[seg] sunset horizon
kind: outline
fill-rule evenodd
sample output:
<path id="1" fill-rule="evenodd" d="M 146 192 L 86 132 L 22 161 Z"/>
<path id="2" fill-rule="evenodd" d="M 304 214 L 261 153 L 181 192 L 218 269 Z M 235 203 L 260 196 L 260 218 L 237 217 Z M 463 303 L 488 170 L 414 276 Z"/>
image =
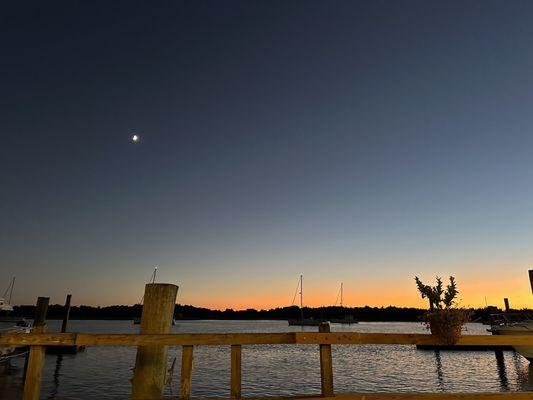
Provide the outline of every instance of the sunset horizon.
<path id="1" fill-rule="evenodd" d="M 44 1 L 27 0 L 0 2 L 0 367 L 0 400 L 206 399 L 311 400 L 533 399 L 533 1 L 469 0 L 182 0 Z"/>
<path id="2" fill-rule="evenodd" d="M 292 305 L 299 306 L 299 296 L 293 305 L 294 288 L 284 282 L 274 289 L 269 288 L 248 290 L 232 286 L 222 287 L 216 290 L 212 287 L 212 283 L 206 282 L 207 290 L 191 293 L 191 289 L 179 287 L 176 303 L 217 310 L 232 309 L 236 310 L 257 309 L 269 309 L 287 307 Z M 494 281 L 478 281 L 475 276 L 462 280 L 460 275 L 454 275 L 459 282 L 459 293 L 457 305 L 467 308 L 484 308 L 492 305 L 504 310 L 504 298 L 508 298 L 512 309 L 533 309 L 532 291 L 527 274 L 529 270 L 525 269 L 507 278 Z M 373 281 L 369 285 L 364 282 L 342 281 L 344 285 L 344 307 L 386 307 L 390 306 L 424 308 L 428 307 L 427 300 L 421 299 L 415 285 L 413 276 L 398 281 L 388 280 Z M 304 276 L 304 307 L 324 307 L 338 305 L 339 282 L 319 280 L 311 281 Z M 62 304 L 67 293 L 73 294 L 73 305 L 102 306 L 139 304 L 141 298 L 137 296 L 129 296 L 108 297 L 108 301 L 94 301 L 82 291 L 77 292 L 66 291 L 64 295 L 51 296 L 51 304 Z M 35 303 L 35 299 L 19 300 L 15 296 L 13 304 L 20 305 L 30 305 Z M 436 276 L 420 276 L 425 281 L 433 284 Z M 136 289 L 140 293 L 144 292 L 144 284 L 139 284 Z M 441 277 L 446 285 L 449 276 L 443 274 Z M 39 295 L 50 295 L 45 290 Z M 179 283 L 165 280 L 168 283 Z"/>

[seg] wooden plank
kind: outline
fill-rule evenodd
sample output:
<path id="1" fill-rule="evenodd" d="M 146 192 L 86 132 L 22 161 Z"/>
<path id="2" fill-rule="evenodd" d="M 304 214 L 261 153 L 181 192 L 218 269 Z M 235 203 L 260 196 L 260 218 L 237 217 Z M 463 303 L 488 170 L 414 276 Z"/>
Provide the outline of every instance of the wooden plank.
<path id="1" fill-rule="evenodd" d="M 241 369 L 242 349 L 242 345 L 231 345 L 231 386 L 230 397 L 233 399 L 241 399 Z"/>
<path id="2" fill-rule="evenodd" d="M 0 333 L 0 345 L 51 345 L 72 345 L 76 344 L 76 333 L 38 333 L 34 330 L 31 334 L 20 333 L 10 334 Z"/>
<path id="3" fill-rule="evenodd" d="M 497 345 L 416 345 L 417 350 L 429 350 L 433 351 L 437 350 L 448 351 L 507 351 L 512 351 L 514 350 L 513 346 Z"/>
<path id="4" fill-rule="evenodd" d="M 319 344 L 320 358 L 321 386 L 321 393 L 323 397 L 329 397 L 334 396 L 333 379 L 332 357 L 331 346 L 330 344 Z M 330 327 L 329 323 L 321 323 L 319 326 L 319 333 L 330 333 Z"/>
<path id="5" fill-rule="evenodd" d="M 436 345 L 441 343 L 437 337 L 429 334 L 405 334 L 371 333 L 344 332 L 333 333 L 295 332 L 296 344 L 395 344 L 399 345 L 418 344 Z M 514 336 L 510 335 L 462 335 L 457 344 L 466 345 L 533 345 L 533 335 L 518 335 Z"/>
<path id="6" fill-rule="evenodd" d="M 442 344 L 437 338 L 429 334 L 401 334 L 342 332 L 336 333 L 293 332 L 289 333 L 239 333 L 217 334 L 96 334 L 74 333 L 16 334 L 0 334 L 0 345 L 50 345 L 108 346 L 169 345 L 230 345 L 239 344 L 243 345 L 262 344 L 300 344 L 304 345 L 321 344 L 379 344 L 412 345 L 420 344 L 433 345 Z M 515 346 L 520 345 L 533 345 L 533 335 L 463 335 L 457 344 L 474 346 L 497 345 Z"/>
<path id="7" fill-rule="evenodd" d="M 102 334 L 68 333 L 51 333 L 34 335 L 34 334 L 0 334 L 0 345 L 6 344 L 29 345 L 72 345 L 95 346 L 117 346 L 148 345 L 156 343 L 163 345 L 222 345 L 245 344 L 292 344 L 296 343 L 294 333 L 265 333 L 241 334 L 237 333 L 219 334 Z"/>
<path id="8" fill-rule="evenodd" d="M 246 397 L 246 400 L 445 400 L 449 399 L 454 400 L 529 400 L 533 399 L 533 392 L 510 392 L 466 393 L 454 393 L 442 392 L 440 393 L 351 393 L 337 394 L 333 397 L 323 397 L 319 395 L 300 395 L 280 397 L 276 396 L 260 397 Z M 220 397 L 202 397 L 201 400 L 220 400 Z"/>
<path id="9" fill-rule="evenodd" d="M 94 345 L 142 345 L 158 343 L 165 345 L 222 345 L 245 344 L 292 344 L 296 343 L 294 333 L 246 333 L 242 334 L 238 333 L 229 333 L 225 334 L 178 334 L 156 335 L 109 334 L 104 335 L 86 334 L 78 334 L 75 340 L 76 344 L 89 346 Z M 0 343 L 3 341 L 0 336 Z"/>
<path id="10" fill-rule="evenodd" d="M 38 400 L 40 396 L 40 389 L 43 365 L 44 367 L 45 350 L 45 346 L 31 346 L 27 362 L 27 368 L 25 372 L 24 390 L 23 395 L 23 400 Z M 36 306 L 33 331 L 38 334 L 45 333 L 47 329 L 46 323 L 45 322 L 48 308 L 49 298 L 45 297 L 38 297 Z"/>
<path id="11" fill-rule="evenodd" d="M 327 398 L 331 400 L 449 400 L 529 400 L 533 399 L 533 392 L 500 392 L 498 393 L 404 393 L 400 394 L 396 393 L 374 393 L 342 394 Z M 309 395 L 308 399 L 313 399 Z M 303 400 L 303 398 L 298 399 Z"/>
<path id="12" fill-rule="evenodd" d="M 181 399 L 186 400 L 190 399 L 191 385 L 193 362 L 193 346 L 189 345 L 182 346 L 182 361 L 180 382 L 179 397 Z"/>
<path id="13" fill-rule="evenodd" d="M 151 345 L 142 345 L 137 348 L 137 352 L 132 383 L 132 399 L 161 399 L 165 382 L 168 353 L 167 348 L 163 343 L 152 341 Z M 166 334 L 170 333 L 172 324 L 178 287 L 171 284 L 147 284 L 145 287 L 144 302 L 142 312 L 140 330 L 141 334 Z"/>

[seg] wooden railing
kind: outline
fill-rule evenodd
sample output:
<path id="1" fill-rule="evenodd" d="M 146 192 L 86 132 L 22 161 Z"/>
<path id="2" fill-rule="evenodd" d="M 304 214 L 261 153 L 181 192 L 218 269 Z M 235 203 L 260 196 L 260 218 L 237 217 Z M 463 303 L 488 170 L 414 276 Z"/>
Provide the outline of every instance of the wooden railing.
<path id="1" fill-rule="evenodd" d="M 255 333 L 185 334 L 171 334 L 171 324 L 177 290 L 177 286 L 165 284 L 146 284 L 140 330 L 140 334 L 47 333 L 45 318 L 49 298 L 38 298 L 33 332 L 29 334 L 0 334 L 0 345 L 30 346 L 30 350 L 24 385 L 23 400 L 38 400 L 46 346 L 138 346 L 132 383 L 132 399 L 161 399 L 167 367 L 167 346 L 182 346 L 182 360 L 179 397 L 184 400 L 190 399 L 194 346 L 231 346 L 231 365 L 230 398 L 241 399 L 241 363 L 242 345 L 319 345 L 322 398 L 333 397 L 352 400 L 386 399 L 390 400 L 409 399 L 460 399 L 493 400 L 498 399 L 533 400 L 533 393 L 527 392 L 460 394 L 443 393 L 437 394 L 344 394 L 334 395 L 331 345 L 359 345 L 370 344 L 393 345 L 437 345 L 441 344 L 435 336 L 427 334 L 399 334 L 344 332 L 329 332 L 329 324 L 322 324 L 319 332 Z M 513 346 L 533 346 L 533 335 L 517 336 L 467 335 L 460 337 L 458 344 L 474 346 L 500 345 Z"/>
<path id="2" fill-rule="evenodd" d="M 116 334 L 56 333 L 6 334 L 0 334 L 0 345 L 15 345 L 28 346 L 42 354 L 44 346 L 145 346 L 160 345 L 183 346 L 180 388 L 180 398 L 186 399 L 190 398 L 193 354 L 193 346 L 215 346 L 226 345 L 231 346 L 231 368 L 230 397 L 236 399 L 241 398 L 241 350 L 243 345 L 281 345 L 319 345 L 321 369 L 322 397 L 333 397 L 333 374 L 331 354 L 331 345 L 353 345 L 372 344 L 395 345 L 437 344 L 441 343 L 431 334 L 405 334 L 337 332 L 291 332 L 289 333 L 230 333 L 206 334 Z M 452 394 L 359 394 L 339 395 L 343 398 L 357 399 L 361 398 L 372 399 L 376 398 L 391 399 L 442 399 L 449 398 L 472 399 L 533 399 L 533 393 L 520 392 L 500 393 Z M 457 344 L 476 346 L 495 345 L 533 345 L 533 335 L 528 336 L 463 335 Z M 28 370 L 41 374 L 42 360 L 38 358 L 30 359 Z"/>

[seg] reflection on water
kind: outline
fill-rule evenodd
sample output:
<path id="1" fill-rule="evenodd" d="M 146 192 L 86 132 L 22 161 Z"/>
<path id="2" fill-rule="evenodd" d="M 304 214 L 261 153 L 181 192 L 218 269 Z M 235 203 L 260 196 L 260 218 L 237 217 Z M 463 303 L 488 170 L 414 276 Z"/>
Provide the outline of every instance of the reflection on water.
<path id="1" fill-rule="evenodd" d="M 503 351 L 497 350 L 496 349 L 495 354 L 498 371 L 498 375 L 500 379 L 501 385 L 501 389 L 505 391 L 509 390 L 509 384 L 508 379 L 506 374 L 506 370 L 504 356 Z"/>
<path id="2" fill-rule="evenodd" d="M 445 391 L 444 379 L 443 374 L 442 367 L 442 363 L 439 350 L 435 350 L 435 354 L 436 370 L 437 376 L 438 390 L 441 391 Z"/>
<path id="3" fill-rule="evenodd" d="M 513 353 L 512 363 L 517 372 L 517 378 L 519 390 L 524 391 L 533 391 L 533 365 L 529 363 L 523 364 L 523 358 L 517 353 Z"/>
<path id="4" fill-rule="evenodd" d="M 338 345 L 332 347 L 335 391 L 340 392 L 444 392 L 533 391 L 533 370 L 525 359 L 513 352 L 418 351 L 415 346 L 383 345 Z M 132 347 L 92 347 L 76 355 L 47 355 L 43 374 L 42 399 L 124 399 L 131 393 L 131 380 L 136 350 Z M 243 346 L 242 363 L 242 391 L 244 396 L 308 394 L 320 394 L 319 346 L 270 345 Z M 200 346 L 194 348 L 194 366 L 192 382 L 192 396 L 228 396 L 230 377 L 230 346 Z M 289 327 L 285 321 L 184 321 L 173 327 L 174 332 L 278 332 L 302 330 L 302 327 Z M 425 333 L 425 328 L 420 323 L 362 323 L 350 326 L 332 325 L 332 331 Z M 137 332 L 138 328 L 129 321 L 71 321 L 71 331 L 122 333 Z M 0 374 L 0 399 L 17 399 L 21 397 L 23 360 L 13 361 L 13 368 L 8 373 Z M 169 347 L 169 369 L 175 357 L 176 363 L 172 374 L 173 390 L 175 396 L 180 377 L 181 347 Z M 467 334 L 486 334 L 482 325 L 470 324 Z M 59 321 L 51 321 L 50 331 L 59 330 Z M 317 327 L 303 327 L 307 331 L 316 331 Z M 169 385 L 166 389 L 166 396 L 171 394 Z"/>
<path id="5" fill-rule="evenodd" d="M 60 374 L 61 366 L 63 358 L 63 355 L 59 354 L 61 355 L 57 355 L 55 369 L 53 375 L 53 387 L 48 397 L 46 398 L 50 399 L 54 399 L 57 395 L 60 382 L 60 378 L 59 380 Z"/>

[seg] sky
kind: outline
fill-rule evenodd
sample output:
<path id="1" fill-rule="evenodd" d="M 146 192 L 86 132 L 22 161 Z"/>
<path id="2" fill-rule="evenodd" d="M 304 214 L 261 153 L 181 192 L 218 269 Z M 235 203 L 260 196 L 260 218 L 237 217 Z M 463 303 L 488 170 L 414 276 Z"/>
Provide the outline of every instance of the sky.
<path id="1" fill-rule="evenodd" d="M 304 304 L 311 306 L 332 305 L 343 281 L 345 306 L 426 306 L 416 291 L 414 275 L 428 282 L 439 276 L 456 276 L 462 306 L 503 305 L 503 296 L 515 307 L 533 307 L 527 272 L 533 265 L 533 3 L 526 1 L 243 1 L 164 1 L 159 3 L 131 1 L 2 2 L 0 15 L 0 293 L 16 275 L 13 304 L 32 304 L 38 296 L 50 296 L 52 303 L 63 303 L 66 293 L 73 293 L 73 304 L 105 305 L 138 303 L 155 265 L 158 269 L 158 281 L 179 284 L 178 303 L 215 308 L 266 308 L 290 305 L 300 274 L 304 276 Z M 130 141 L 134 132 L 141 136 L 138 144 Z"/>

